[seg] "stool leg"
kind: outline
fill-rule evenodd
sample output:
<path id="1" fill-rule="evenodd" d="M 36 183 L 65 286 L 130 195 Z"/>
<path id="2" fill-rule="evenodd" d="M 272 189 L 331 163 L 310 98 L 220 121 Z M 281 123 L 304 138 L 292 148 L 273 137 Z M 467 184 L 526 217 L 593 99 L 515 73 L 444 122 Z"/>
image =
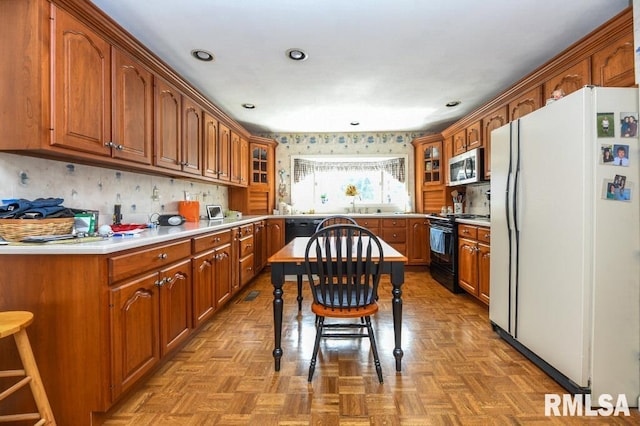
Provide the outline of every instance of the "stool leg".
<path id="1" fill-rule="evenodd" d="M 39 372 L 26 331 L 27 330 L 23 329 L 14 334 L 15 342 L 26 374 L 31 377 L 30 387 L 39 412 L 42 418 L 52 425 L 56 425 L 52 410 L 49 403 Z"/>

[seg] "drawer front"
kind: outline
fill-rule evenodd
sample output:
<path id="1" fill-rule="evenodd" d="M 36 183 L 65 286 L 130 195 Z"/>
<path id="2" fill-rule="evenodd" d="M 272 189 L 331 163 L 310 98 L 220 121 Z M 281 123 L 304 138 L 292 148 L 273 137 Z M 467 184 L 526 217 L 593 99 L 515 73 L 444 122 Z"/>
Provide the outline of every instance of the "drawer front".
<path id="1" fill-rule="evenodd" d="M 458 225 L 458 234 L 460 238 L 478 239 L 477 238 L 477 230 L 478 228 L 476 226 L 459 224 L 461 225 Z"/>
<path id="2" fill-rule="evenodd" d="M 492 242 L 490 240 L 491 231 L 490 233 L 490 228 L 486 228 L 480 227 L 478 228 L 477 229 L 477 240 L 483 242 L 488 243 Z"/>
<path id="3" fill-rule="evenodd" d="M 250 236 L 248 235 L 253 235 L 253 224 L 248 224 L 250 225 L 245 225 L 240 228 L 240 233 L 241 237 Z"/>
<path id="4" fill-rule="evenodd" d="M 406 243 L 406 228 L 399 229 L 389 228 L 385 228 L 384 225 L 381 232 L 381 236 L 384 241 L 392 245 L 399 243 Z"/>
<path id="5" fill-rule="evenodd" d="M 114 256 L 109 259 L 110 282 L 112 283 L 138 274 L 147 271 L 163 267 L 191 255 L 191 240 L 185 240 L 178 242 L 144 250 L 140 250 L 119 256 Z"/>
<path id="6" fill-rule="evenodd" d="M 193 252 L 196 253 L 209 249 L 214 248 L 227 243 L 231 241 L 231 230 L 227 230 L 196 237 L 192 238 L 193 246 Z"/>
<path id="7" fill-rule="evenodd" d="M 382 228 L 396 227 L 401 228 L 406 228 L 407 224 L 407 220 L 405 219 L 386 218 L 382 220 Z"/>
<path id="8" fill-rule="evenodd" d="M 241 259 L 239 263 L 240 265 L 240 285 L 243 286 L 253 278 L 255 273 L 254 268 L 254 255 L 250 253 L 250 255 Z"/>
<path id="9" fill-rule="evenodd" d="M 380 226 L 380 219 L 374 219 L 363 218 L 359 219 L 356 219 L 356 223 L 357 222 L 359 226 L 361 226 L 370 230 L 376 234 L 378 234 Z"/>
<path id="10" fill-rule="evenodd" d="M 251 236 L 242 238 L 240 241 L 240 257 L 242 258 L 252 253 L 253 253 L 254 245 L 254 239 L 252 234 Z"/>

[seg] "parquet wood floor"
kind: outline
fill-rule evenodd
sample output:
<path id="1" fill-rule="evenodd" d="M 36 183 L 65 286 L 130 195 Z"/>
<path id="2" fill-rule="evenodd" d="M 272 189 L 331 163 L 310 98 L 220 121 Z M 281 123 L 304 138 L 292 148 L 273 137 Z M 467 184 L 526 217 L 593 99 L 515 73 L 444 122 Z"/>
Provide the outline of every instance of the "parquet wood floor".
<path id="1" fill-rule="evenodd" d="M 424 272 L 407 272 L 403 293 L 403 371 L 396 374 L 393 354 L 393 332 L 388 279 L 383 278 L 380 301 L 381 309 L 373 320 L 384 374 L 384 384 L 378 384 L 368 339 L 323 340 L 313 383 L 307 384 L 307 374 L 315 335 L 314 320 L 309 307 L 310 294 L 306 288 L 302 315 L 298 316 L 294 282 L 285 284 L 283 327 L 283 355 L 281 371 L 275 373 L 273 365 L 272 289 L 268 270 L 260 275 L 192 338 L 188 344 L 135 392 L 119 405 L 106 421 L 106 425 L 150 426 L 165 425 L 334 425 L 349 426 L 372 425 L 491 425 L 640 424 L 638 410 L 631 409 L 632 417 L 544 417 L 544 393 L 564 394 L 565 390 L 496 335 L 488 323 L 488 308 L 476 302 L 468 295 L 454 295 L 434 281 Z M 254 300 L 244 300 L 250 291 L 260 291 Z"/>

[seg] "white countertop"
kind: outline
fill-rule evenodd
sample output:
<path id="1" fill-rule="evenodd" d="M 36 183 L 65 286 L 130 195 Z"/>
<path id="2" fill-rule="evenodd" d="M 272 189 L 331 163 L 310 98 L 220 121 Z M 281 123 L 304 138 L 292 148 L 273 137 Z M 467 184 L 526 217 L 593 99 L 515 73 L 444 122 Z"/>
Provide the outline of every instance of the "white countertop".
<path id="1" fill-rule="evenodd" d="M 326 213 L 324 214 L 267 215 L 261 216 L 245 216 L 241 219 L 234 219 L 226 218 L 221 221 L 212 221 L 202 220 L 198 222 L 186 222 L 179 226 L 160 226 L 156 228 L 149 228 L 134 236 L 112 237 L 84 242 L 80 238 L 67 243 L 35 243 L 27 244 L 23 243 L 4 245 L 0 245 L 0 255 L 56 255 L 75 254 L 85 255 L 108 254 L 116 252 L 170 241 L 234 227 L 269 218 L 279 219 L 302 218 L 320 218 L 330 216 Z M 371 213 L 369 214 L 351 214 L 350 216 L 366 218 L 422 218 L 432 216 L 420 213 Z M 490 226 L 489 219 L 455 219 L 459 223 L 465 223 L 480 226 Z"/>
<path id="2" fill-rule="evenodd" d="M 268 218 L 270 216 L 243 216 L 242 219 L 228 219 L 214 221 L 202 220 L 198 222 L 186 222 L 179 226 L 160 226 L 156 228 L 149 228 L 134 236 L 116 237 L 114 236 L 97 241 L 82 242 L 81 238 L 73 240 L 68 243 L 36 243 L 26 244 L 22 243 L 5 245 L 0 246 L 0 255 L 6 255 L 16 254 L 20 255 L 29 254 L 44 254 L 48 255 L 71 254 L 91 255 L 100 254 L 108 254 L 116 252 L 174 240 L 243 225 L 259 220 Z"/>
<path id="3" fill-rule="evenodd" d="M 491 224 L 490 219 L 486 218 L 477 218 L 475 219 L 456 219 L 455 221 L 456 223 L 467 224 L 471 225 L 478 226 L 490 227 Z"/>

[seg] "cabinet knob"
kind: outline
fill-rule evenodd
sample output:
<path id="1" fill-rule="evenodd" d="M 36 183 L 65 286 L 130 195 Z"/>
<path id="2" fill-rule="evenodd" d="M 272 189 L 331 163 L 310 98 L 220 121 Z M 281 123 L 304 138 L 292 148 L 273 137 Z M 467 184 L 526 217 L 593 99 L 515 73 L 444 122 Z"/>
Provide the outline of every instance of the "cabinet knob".
<path id="1" fill-rule="evenodd" d="M 166 253 L 162 253 L 158 255 L 158 258 L 163 260 L 168 258 L 168 255 Z"/>
<path id="2" fill-rule="evenodd" d="M 171 283 L 173 282 L 173 278 L 169 277 L 168 277 L 164 279 L 164 282 L 167 283 Z"/>
<path id="3" fill-rule="evenodd" d="M 107 147 L 111 148 L 115 146 L 115 145 L 112 141 L 108 141 L 107 143 L 106 141 L 104 145 Z"/>
<path id="4" fill-rule="evenodd" d="M 489 239 L 490 239 L 490 234 L 488 233 L 487 232 L 484 236 L 484 238 Z"/>
<path id="5" fill-rule="evenodd" d="M 166 279 L 167 278 L 155 281 L 154 285 L 158 287 L 162 287 L 164 284 Z"/>
<path id="6" fill-rule="evenodd" d="M 119 144 L 115 146 L 115 149 L 120 151 L 124 150 L 124 146 L 120 144 Z"/>

